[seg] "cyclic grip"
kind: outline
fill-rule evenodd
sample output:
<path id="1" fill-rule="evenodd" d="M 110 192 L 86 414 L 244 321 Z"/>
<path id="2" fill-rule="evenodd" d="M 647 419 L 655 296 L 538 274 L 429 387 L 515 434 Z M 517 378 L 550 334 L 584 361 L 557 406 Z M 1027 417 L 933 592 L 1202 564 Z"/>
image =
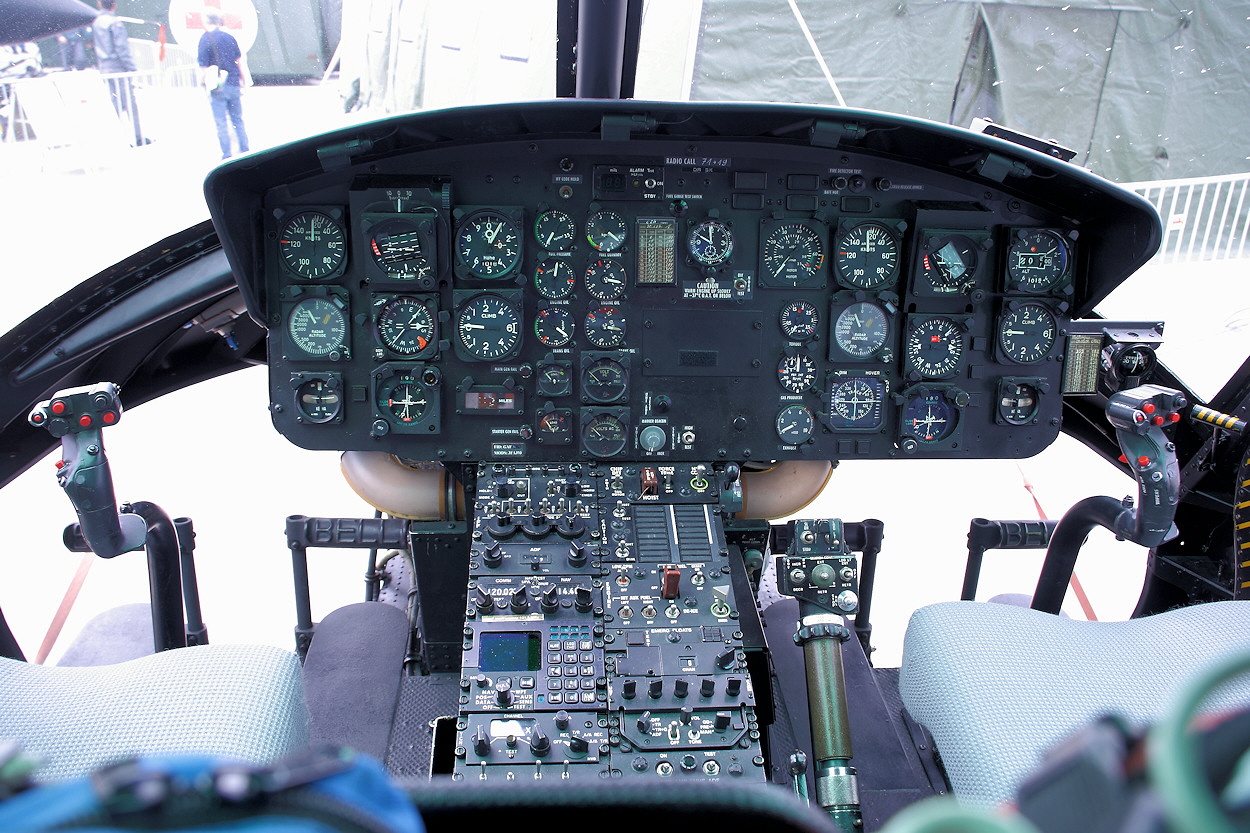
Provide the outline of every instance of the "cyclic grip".
<path id="1" fill-rule="evenodd" d="M 1179 391 L 1154 385 L 1144 385 L 1112 395 L 1107 406 L 1107 418 L 1116 429 L 1118 440 L 1123 453 L 1121 460 L 1127 463 L 1138 484 L 1138 498 L 1135 508 L 1126 508 L 1116 520 L 1114 532 L 1121 537 L 1147 547 L 1155 547 L 1177 535 L 1173 520 L 1180 493 L 1180 474 L 1174 445 L 1163 432 L 1163 427 L 1179 420 L 1188 403 Z"/>
<path id="2" fill-rule="evenodd" d="M 122 411 L 117 385 L 103 382 L 91 386 L 64 390 L 35 406 L 28 418 L 31 425 L 45 428 L 62 442 L 62 458 L 57 464 L 57 480 L 70 499 L 78 516 L 83 537 L 97 555 L 108 558 L 143 547 L 146 537 L 146 522 L 139 515 L 118 515 L 111 475 L 102 440 L 101 428 L 119 422 Z"/>

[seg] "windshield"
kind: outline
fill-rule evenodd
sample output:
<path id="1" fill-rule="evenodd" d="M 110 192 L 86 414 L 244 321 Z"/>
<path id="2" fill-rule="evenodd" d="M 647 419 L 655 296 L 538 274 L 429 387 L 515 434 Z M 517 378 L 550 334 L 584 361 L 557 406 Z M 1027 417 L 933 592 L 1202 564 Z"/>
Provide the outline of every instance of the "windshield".
<path id="1" fill-rule="evenodd" d="M 1062 0 L 832 3 L 788 0 L 654 0 L 643 5 L 634 96 L 639 99 L 792 102 L 889 111 L 965 127 L 980 118 L 1070 149 L 1077 164 L 1143 195 L 1159 208 L 1166 234 L 1160 255 L 1099 306 L 1104 317 L 1167 324 L 1160 357 L 1202 397 L 1211 397 L 1246 356 L 1242 329 L 1250 319 L 1243 282 L 1250 211 L 1250 86 L 1247 82 L 1250 1 Z M 575 4 L 549 0 L 462 0 L 456 3 L 301 3 L 285 0 L 120 0 L 116 9 L 61 35 L 0 49 L 0 224 L 8 281 L 0 328 L 5 331 L 74 285 L 133 252 L 208 217 L 202 193 L 203 178 L 221 159 L 356 122 L 414 110 L 555 97 L 560 88 L 561 18 Z M 989 462 L 961 468 L 958 483 L 1019 479 L 1021 490 L 975 511 L 1003 517 L 1034 513 L 1032 486 L 1049 495 L 1052 516 L 1093 489 L 1120 495 L 1132 484 L 1108 467 L 1106 484 L 1064 484 L 1051 460 L 1086 450 L 1065 439 L 1034 461 Z M 967 526 L 967 507 L 956 507 L 940 463 L 910 465 L 901 493 L 932 522 Z M 880 493 L 865 489 L 857 468 L 845 478 L 837 471 L 820 511 L 850 518 L 882 511 Z M 1105 583 L 1128 589 L 1110 606 L 1126 614 L 1142 570 L 1140 553 L 1112 560 Z M 221 52 L 203 52 L 218 31 L 237 41 L 247 72 L 218 75 Z M 957 557 L 931 565 L 949 598 L 962 561 Z M 126 35 L 133 67 L 111 64 L 115 26 Z M 223 88 L 235 97 L 247 139 L 221 100 Z M 344 509 L 294 502 L 283 511 L 342 513 Z M 897 594 L 880 605 L 909 611 L 918 601 Z M 264 395 L 258 392 L 245 409 L 262 411 Z M 958 545 L 962 533 L 946 531 L 940 537 Z M 880 482 L 898 484 L 897 466 Z"/>

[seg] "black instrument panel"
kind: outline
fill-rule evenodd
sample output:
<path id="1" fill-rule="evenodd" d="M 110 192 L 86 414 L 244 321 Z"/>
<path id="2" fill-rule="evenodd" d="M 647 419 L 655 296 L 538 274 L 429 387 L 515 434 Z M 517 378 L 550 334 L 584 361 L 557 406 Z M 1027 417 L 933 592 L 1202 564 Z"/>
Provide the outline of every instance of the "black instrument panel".
<path id="1" fill-rule="evenodd" d="M 271 411 L 278 430 L 302 447 L 386 451 L 417 460 L 739 460 L 1029 456 L 1052 442 L 1060 427 L 1066 323 L 1099 287 L 1091 264 L 1107 257 L 1105 239 L 1090 240 L 1082 218 L 1022 198 L 1020 188 L 987 180 L 975 164 L 961 171 L 876 152 L 736 135 L 609 140 L 572 134 L 493 135 L 474 141 L 396 143 L 386 152 L 328 166 L 296 176 L 278 150 L 252 164 L 275 181 L 248 194 L 261 206 L 263 240 L 235 240 L 227 252 L 250 255 L 241 283 L 269 329 Z M 1072 190 L 1074 205 L 1092 178 L 1080 171 Z M 219 180 L 223 200 L 239 196 L 227 175 Z"/>

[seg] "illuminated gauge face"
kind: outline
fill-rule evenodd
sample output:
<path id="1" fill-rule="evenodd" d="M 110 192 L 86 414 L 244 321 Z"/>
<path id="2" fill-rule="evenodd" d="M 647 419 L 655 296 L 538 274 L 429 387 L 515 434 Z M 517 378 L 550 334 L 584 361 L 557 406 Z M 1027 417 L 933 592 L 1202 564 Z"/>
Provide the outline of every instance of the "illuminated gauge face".
<path id="1" fill-rule="evenodd" d="M 810 227 L 801 223 L 794 222 L 779 225 L 769 233 L 764 243 L 762 259 L 765 281 L 771 285 L 788 286 L 798 286 L 811 282 L 822 268 L 825 258 L 824 248 L 820 235 Z"/>
<path id="2" fill-rule="evenodd" d="M 797 445 L 805 442 L 810 438 L 814 428 L 814 418 L 812 412 L 807 408 L 798 404 L 786 406 L 778 414 L 775 421 L 775 428 L 778 436 L 784 444 Z"/>
<path id="3" fill-rule="evenodd" d="M 872 356 L 885 346 L 889 337 L 889 323 L 885 310 L 875 303 L 865 301 L 853 304 L 842 311 L 836 319 L 834 330 L 834 340 L 838 348 L 848 355 L 857 358 L 867 358 Z"/>
<path id="4" fill-rule="evenodd" d="M 627 428 L 619 417 L 610 413 L 598 413 L 591 417 L 582 428 L 582 444 L 585 450 L 594 457 L 603 458 L 615 456 L 623 451 L 627 442 Z"/>
<path id="5" fill-rule="evenodd" d="M 1008 279 L 1014 287 L 1029 292 L 1044 292 L 1052 287 L 1068 274 L 1070 263 L 1070 254 L 1067 244 L 1059 234 L 1049 230 L 1021 230 L 1014 235 L 1007 254 L 1007 265 Z"/>
<path id="6" fill-rule="evenodd" d="M 539 214 L 534 223 L 534 234 L 536 242 L 545 250 L 564 252 L 572 249 L 576 236 L 576 228 L 573 219 L 565 212 L 558 210 L 548 210 Z"/>
<path id="7" fill-rule="evenodd" d="M 875 289 L 891 283 L 897 278 L 899 259 L 899 244 L 893 233 L 883 224 L 871 222 L 861 224 L 845 229 L 837 241 L 835 249 L 835 268 L 838 277 L 843 284 L 854 288 Z"/>
<path id="8" fill-rule="evenodd" d="M 601 404 L 619 401 L 625 396 L 628 384 L 627 372 L 621 364 L 611 359 L 604 358 L 597 360 L 583 370 L 582 377 L 582 390 L 591 400 Z"/>
<path id="9" fill-rule="evenodd" d="M 584 278 L 587 290 L 595 298 L 602 301 L 610 301 L 620 299 L 625 293 L 627 278 L 626 270 L 619 259 L 599 259 L 591 262 L 586 271 Z"/>
<path id="10" fill-rule="evenodd" d="M 296 391 L 296 403 L 298 412 L 302 421 L 314 423 L 325 423 L 333 420 L 339 415 L 342 405 L 342 399 L 339 391 L 340 385 L 336 379 L 326 379 L 319 378 L 305 381 L 299 385 Z"/>
<path id="11" fill-rule="evenodd" d="M 925 277 L 934 290 L 940 292 L 955 292 L 972 283 L 979 263 L 979 246 L 967 236 L 958 234 L 935 236 L 929 240 L 929 249 L 921 257 L 921 269 Z"/>
<path id="12" fill-rule="evenodd" d="M 513 304 L 498 295 L 484 294 L 473 297 L 460 308 L 456 318 L 457 337 L 462 348 L 471 357 L 481 360 L 495 360 L 509 356 L 519 348 L 521 340 L 519 312 Z"/>
<path id="13" fill-rule="evenodd" d="M 817 334 L 820 321 L 820 315 L 816 306 L 810 302 L 803 300 L 798 300 L 788 303 L 782 310 L 779 317 L 780 327 L 787 338 L 793 341 L 806 341 L 814 338 Z"/>
<path id="14" fill-rule="evenodd" d="M 836 430 L 874 430 L 879 428 L 883 421 L 883 410 L 887 389 L 884 381 L 874 377 L 852 377 L 836 383 L 831 389 L 830 406 L 830 425 Z"/>
<path id="15" fill-rule="evenodd" d="M 926 444 L 942 442 L 953 434 L 958 424 L 958 412 L 954 405 L 949 402 L 940 391 L 915 395 L 907 402 L 903 417 L 903 429 L 906 435 Z"/>
<path id="16" fill-rule="evenodd" d="M 298 277 L 307 280 L 319 280 L 337 273 L 344 263 L 346 256 L 346 236 L 343 226 L 329 215 L 319 211 L 302 211 L 285 220 L 278 236 L 278 247 L 283 264 Z"/>
<path id="17" fill-rule="evenodd" d="M 378 337 L 382 344 L 393 353 L 403 356 L 412 356 L 426 350 L 434 339 L 435 329 L 433 317 L 427 307 L 420 300 L 410 297 L 396 297 L 386 302 L 378 314 L 377 325 Z"/>
<path id="18" fill-rule="evenodd" d="M 1013 425 L 1024 425 L 1035 421 L 1039 406 L 1039 395 L 1035 386 L 1025 383 L 1005 383 L 1000 386 L 997 408 L 999 416 L 1003 422 Z"/>
<path id="19" fill-rule="evenodd" d="M 421 242 L 421 234 L 415 221 L 399 218 L 383 220 L 370 229 L 369 250 L 377 266 L 385 272 L 388 277 L 398 280 L 428 280 L 431 276 L 431 269 Z"/>
<path id="20" fill-rule="evenodd" d="M 292 307 L 288 318 L 287 329 L 292 344 L 306 355 L 313 357 L 329 357 L 342 351 L 347 333 L 347 315 L 343 305 L 337 298 L 323 297 L 312 297 L 302 299 Z"/>
<path id="21" fill-rule="evenodd" d="M 401 425 L 408 425 L 418 422 L 426 415 L 429 405 L 428 394 L 424 385 L 412 375 L 402 374 L 388 379 L 379 389 L 377 405 L 380 413 L 389 420 Z"/>
<path id="22" fill-rule="evenodd" d="M 470 215 L 458 228 L 456 244 L 456 257 L 463 269 L 472 276 L 485 279 L 493 279 L 506 276 L 518 265 L 521 255 L 521 240 L 519 231 L 513 221 L 500 212 L 488 210 Z"/>
<path id="23" fill-rule="evenodd" d="M 542 344 L 549 347 L 562 347 L 566 345 L 572 340 L 575 328 L 573 315 L 567 308 L 552 306 L 538 311 L 534 323 L 535 335 Z"/>
<path id="24" fill-rule="evenodd" d="M 783 357 L 778 366 L 778 375 L 779 381 L 784 389 L 795 394 L 805 392 L 813 386 L 817 373 L 816 365 L 813 359 L 806 354 L 802 353 Z"/>
<path id="25" fill-rule="evenodd" d="M 733 236 L 728 226 L 719 220 L 709 219 L 699 223 L 690 230 L 687 241 L 688 249 L 692 258 L 698 263 L 708 266 L 716 266 L 730 259 L 733 249 Z"/>
<path id="26" fill-rule="evenodd" d="M 1042 304 L 1025 303 L 1005 312 L 998 325 L 998 344 L 1003 355 L 1010 360 L 1022 364 L 1030 364 L 1040 361 L 1049 355 L 1056 342 L 1058 327 L 1053 314 Z"/>
<path id="27" fill-rule="evenodd" d="M 611 252 L 616 251 L 622 247 L 626 241 L 628 229 L 625 219 L 615 212 L 606 210 L 596 212 L 587 219 L 586 234 L 589 244 L 595 249 L 602 252 Z"/>
<path id="28" fill-rule="evenodd" d="M 542 297 L 550 299 L 564 299 L 573 293 L 576 283 L 576 277 L 573 269 L 565 259 L 549 258 L 544 260 L 536 267 L 534 275 L 534 284 L 537 291 Z"/>
<path id="29" fill-rule="evenodd" d="M 585 331 L 587 340 L 594 346 L 601 349 L 609 349 L 619 347 L 624 343 L 626 331 L 626 321 L 624 315 L 618 308 L 607 306 L 600 306 L 587 313 L 585 320 Z"/>
<path id="30" fill-rule="evenodd" d="M 955 373 L 963 354 L 963 340 L 961 328 L 954 320 L 941 316 L 912 320 L 907 335 L 905 349 L 908 366 L 922 377 L 933 378 L 949 377 Z"/>

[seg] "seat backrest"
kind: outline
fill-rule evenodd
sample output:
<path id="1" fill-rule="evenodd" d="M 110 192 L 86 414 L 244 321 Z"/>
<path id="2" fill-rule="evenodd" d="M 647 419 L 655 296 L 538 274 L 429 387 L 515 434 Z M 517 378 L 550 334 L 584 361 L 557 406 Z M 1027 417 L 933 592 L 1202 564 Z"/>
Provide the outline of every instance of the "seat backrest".
<path id="1" fill-rule="evenodd" d="M 82 775 L 104 765 L 138 755 L 196 753 L 229 757 L 256 764 L 265 764 L 307 743 L 309 735 L 309 714 L 302 683 L 300 664 L 296 655 L 269 645 L 209 645 L 178 649 L 112 665 L 81 667 L 48 667 L 0 658 L 0 738 L 18 740 L 26 751 L 46 761 L 35 773 L 37 781 L 52 781 Z"/>
<path id="2" fill-rule="evenodd" d="M 971 602 L 947 602 L 924 607 L 914 612 L 906 632 L 899 689 L 908 712 L 931 732 L 957 798 L 970 805 L 990 807 L 1013 799 L 1020 782 L 1040 764 L 1046 751 L 1074 731 L 1106 714 L 1118 714 L 1137 727 L 1155 722 L 1171 708 L 1182 685 L 1200 669 L 1233 654 L 1250 651 L 1250 602 L 1227 601 L 1194 606 L 1125 622 L 1095 622 L 1067 619 L 1017 606 Z M 1250 702 L 1250 686 L 1239 686 L 1222 691 L 1208 701 L 1213 710 L 1227 710 Z"/>

